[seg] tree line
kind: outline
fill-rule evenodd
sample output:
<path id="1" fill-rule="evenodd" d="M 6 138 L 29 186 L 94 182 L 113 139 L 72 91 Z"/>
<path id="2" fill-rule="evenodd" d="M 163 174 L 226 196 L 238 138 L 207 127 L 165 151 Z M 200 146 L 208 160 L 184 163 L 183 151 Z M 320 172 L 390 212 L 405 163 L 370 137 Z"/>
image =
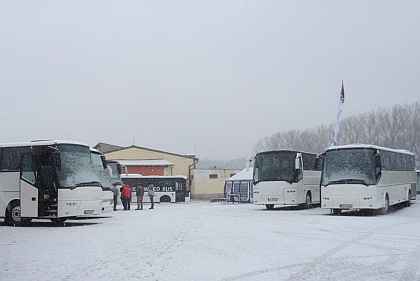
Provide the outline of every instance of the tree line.
<path id="1" fill-rule="evenodd" d="M 405 149 L 413 152 L 416 156 L 417 163 L 419 162 L 420 148 L 420 101 L 411 105 L 396 105 L 391 108 L 382 108 L 371 112 L 353 116 L 341 120 L 337 141 L 339 145 L 360 143 L 371 144 L 398 149 Z M 334 138 L 335 124 L 331 124 L 327 126 L 323 125 L 302 131 L 296 129 L 283 131 L 260 139 L 254 144 L 254 153 L 264 151 L 283 149 L 299 150 L 309 152 L 321 153 L 332 144 Z"/>

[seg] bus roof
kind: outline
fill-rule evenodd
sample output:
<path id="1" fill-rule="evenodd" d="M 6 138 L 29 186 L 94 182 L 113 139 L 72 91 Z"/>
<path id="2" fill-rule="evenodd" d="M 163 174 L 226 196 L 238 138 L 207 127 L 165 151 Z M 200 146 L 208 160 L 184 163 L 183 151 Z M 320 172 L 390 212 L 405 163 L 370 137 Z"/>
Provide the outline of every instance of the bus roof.
<path id="1" fill-rule="evenodd" d="M 405 154 L 414 155 L 413 153 L 407 150 L 401 149 L 395 149 L 383 147 L 371 144 L 349 144 L 345 145 L 333 146 L 327 148 L 325 152 L 332 150 L 349 149 L 358 148 L 362 149 L 363 148 L 370 148 L 375 149 L 388 151 L 392 152 L 401 153 Z"/>
<path id="2" fill-rule="evenodd" d="M 0 143 L 0 147 L 14 147 L 33 146 L 44 146 L 60 144 L 68 144 L 79 145 L 89 147 L 87 144 L 81 142 L 68 140 L 35 140 L 37 141 L 24 142 L 4 143 Z"/>
<path id="3" fill-rule="evenodd" d="M 305 153 L 310 154 L 317 155 L 318 153 L 302 151 L 289 149 L 279 149 L 277 150 L 265 151 L 257 153 L 256 155 L 263 154 L 277 153 L 281 152 L 285 152 L 300 153 Z"/>
<path id="4" fill-rule="evenodd" d="M 96 149 L 92 148 L 90 148 L 91 153 L 93 153 L 103 155 L 103 153 Z"/>

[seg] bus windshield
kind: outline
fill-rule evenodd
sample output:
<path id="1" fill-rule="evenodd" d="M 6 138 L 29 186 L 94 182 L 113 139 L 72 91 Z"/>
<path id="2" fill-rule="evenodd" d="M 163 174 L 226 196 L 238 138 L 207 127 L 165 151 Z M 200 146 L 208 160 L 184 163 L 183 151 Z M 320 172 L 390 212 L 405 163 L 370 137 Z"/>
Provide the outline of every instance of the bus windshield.
<path id="1" fill-rule="evenodd" d="M 276 151 L 271 153 L 265 153 L 257 154 L 255 158 L 253 174 L 253 179 L 254 183 L 262 181 L 285 181 L 291 183 L 296 181 L 295 160 L 296 156 L 296 152 L 288 151 Z"/>
<path id="2" fill-rule="evenodd" d="M 112 184 L 116 185 L 119 184 L 123 184 L 120 173 L 118 167 L 119 164 L 115 162 L 108 162 L 108 167 L 110 167 L 112 171 L 111 178 Z"/>
<path id="3" fill-rule="evenodd" d="M 321 186 L 326 186 L 332 184 L 358 184 L 371 185 L 376 184 L 374 150 L 369 148 L 357 149 L 340 149 L 327 151 L 325 155 L 321 181 Z"/>
<path id="4" fill-rule="evenodd" d="M 58 182 L 61 188 L 72 188 L 80 186 L 92 185 L 97 186 L 101 186 L 100 181 L 97 174 L 93 169 L 91 162 L 91 156 L 89 147 L 79 146 L 81 145 L 64 144 L 60 144 L 55 147 L 60 151 L 61 167 L 56 167 L 57 176 Z"/>
<path id="5" fill-rule="evenodd" d="M 108 166 L 105 170 L 101 154 L 93 152 L 92 154 L 91 152 L 92 163 L 94 167 L 98 174 L 100 182 L 102 186 L 103 190 L 111 190 L 112 188 L 111 178 L 108 171 Z"/>

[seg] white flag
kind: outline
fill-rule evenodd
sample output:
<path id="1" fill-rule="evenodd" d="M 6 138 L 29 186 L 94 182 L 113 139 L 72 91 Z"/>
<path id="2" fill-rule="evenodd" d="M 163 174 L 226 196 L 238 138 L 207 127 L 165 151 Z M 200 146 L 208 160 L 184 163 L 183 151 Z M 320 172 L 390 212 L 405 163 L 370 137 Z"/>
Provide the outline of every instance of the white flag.
<path id="1" fill-rule="evenodd" d="M 344 104 L 344 89 L 343 80 L 342 83 L 342 87 L 340 95 L 339 105 L 338 109 L 337 118 L 336 124 L 335 131 L 334 141 L 331 146 L 337 145 L 337 137 L 339 129 L 340 117 L 340 115 L 342 111 Z"/>

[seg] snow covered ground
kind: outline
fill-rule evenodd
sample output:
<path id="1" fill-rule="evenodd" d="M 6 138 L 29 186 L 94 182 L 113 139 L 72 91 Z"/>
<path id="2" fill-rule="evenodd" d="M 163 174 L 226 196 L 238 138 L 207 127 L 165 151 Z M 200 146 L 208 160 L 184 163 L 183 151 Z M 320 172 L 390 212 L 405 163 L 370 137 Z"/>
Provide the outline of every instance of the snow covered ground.
<path id="1" fill-rule="evenodd" d="M 35 221 L 28 227 L 18 227 L 0 226 L 0 280 L 184 280 L 420 280 L 420 201 L 407 208 L 398 209 L 385 216 L 365 216 L 352 212 L 336 216 L 330 215 L 328 210 L 316 208 L 306 210 L 286 209 L 267 211 L 263 207 L 250 204 L 230 205 L 200 202 L 157 204 L 155 210 L 149 210 L 147 204 L 145 210 L 117 211 L 96 219 L 68 221 L 64 227 L 55 227 L 41 220 Z"/>

